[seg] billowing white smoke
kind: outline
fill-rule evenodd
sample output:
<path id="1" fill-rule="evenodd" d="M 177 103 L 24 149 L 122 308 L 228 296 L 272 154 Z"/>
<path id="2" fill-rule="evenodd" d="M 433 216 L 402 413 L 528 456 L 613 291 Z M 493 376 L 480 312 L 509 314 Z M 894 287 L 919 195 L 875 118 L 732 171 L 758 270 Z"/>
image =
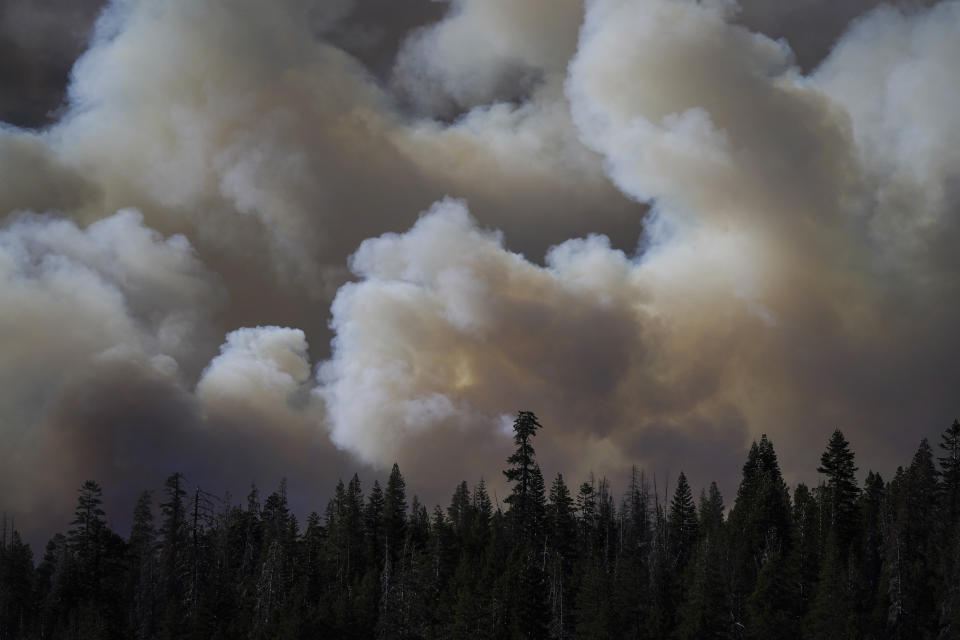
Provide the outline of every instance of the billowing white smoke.
<path id="1" fill-rule="evenodd" d="M 735 474 L 744 444 L 762 430 L 772 434 L 787 471 L 811 468 L 811 431 L 844 427 L 861 457 L 887 465 L 917 440 L 906 421 L 933 432 L 956 411 L 960 277 L 955 248 L 960 237 L 960 75 L 960 1 L 945 1 L 928 10 L 880 9 L 858 20 L 818 68 L 804 76 L 788 43 L 750 29 L 757 24 L 783 24 L 787 10 L 721 0 L 454 0 L 443 20 L 411 32 L 378 76 L 336 43 L 362 39 L 351 19 L 363 2 L 219 0 L 117 1 L 104 13 L 91 48 L 74 69 L 67 115 L 47 131 L 0 130 L 0 212 L 55 211 L 49 215 L 12 213 L 0 232 L 0 430 L 10 444 L 0 456 L 1 492 L 27 513 L 37 494 L 11 485 L 41 455 L 71 461 L 74 471 L 47 485 L 48 495 L 92 475 L 135 476 L 147 449 L 163 474 L 177 467 L 185 443 L 200 468 L 228 445 L 243 465 L 280 476 L 294 460 L 306 474 L 351 474 L 359 460 L 382 466 L 398 460 L 412 482 L 443 493 L 454 481 L 497 469 L 511 446 L 504 427 L 517 409 L 535 410 L 546 426 L 536 445 L 545 464 L 577 476 L 592 467 L 612 474 L 634 462 L 689 472 L 695 484 Z M 332 455 L 329 440 L 357 457 Z M 307 339 L 320 366 L 312 377 Z M 825 12 L 822 0 L 802 3 Z"/>
<path id="2" fill-rule="evenodd" d="M 59 414 L 66 395 L 90 381 L 122 369 L 174 388 L 200 368 L 214 346 L 210 316 L 223 304 L 223 293 L 215 276 L 200 263 L 185 236 L 164 237 L 143 225 L 142 215 L 134 210 L 123 210 L 81 229 L 74 222 L 56 216 L 18 213 L 0 231 L 0 438 L 4 442 L 0 484 L 6 508 L 30 515 L 35 508 L 63 498 L 49 495 L 49 488 L 57 489 L 63 476 L 75 480 L 75 461 L 84 461 L 103 473 L 102 459 L 109 459 L 121 439 L 133 437 L 140 425 L 135 420 L 122 425 L 123 431 L 101 440 L 95 431 L 81 428 L 78 412 Z M 115 384 L 108 400 L 119 408 L 129 401 L 125 391 Z M 78 406 L 95 403 L 81 395 Z M 39 516 L 28 528 L 41 524 Z"/>
<path id="3" fill-rule="evenodd" d="M 576 47 L 577 31 L 582 19 L 582 0 L 528 0 L 521 2 L 506 0 L 453 0 L 448 17 L 437 24 L 413 33 L 399 53 L 394 73 L 394 82 L 417 107 L 430 114 L 444 115 L 501 100 L 508 100 L 521 97 L 546 76 L 560 74 Z"/>
<path id="4" fill-rule="evenodd" d="M 715 438 L 732 443 L 765 429 L 791 446 L 800 445 L 803 424 L 860 424 L 867 409 L 854 398 L 879 392 L 924 359 L 938 359 L 927 336 L 941 333 L 942 317 L 898 322 L 887 316 L 900 300 L 917 300 L 929 283 L 956 292 L 959 276 L 937 252 L 933 231 L 956 238 L 957 196 L 950 186 L 959 174 L 953 134 L 960 114 L 949 108 L 960 81 L 938 73 L 957 52 L 958 2 L 910 16 L 885 8 L 859 23 L 815 76 L 802 77 L 787 46 L 735 23 L 735 4 L 724 2 L 594 0 L 588 3 L 577 52 L 570 64 L 565 93 L 582 140 L 602 155 L 611 178 L 626 194 L 654 205 L 639 255 L 632 260 L 598 237 L 569 241 L 551 250 L 544 268 L 504 249 L 502 235 L 481 231 L 457 202 L 439 203 L 406 234 L 367 240 L 350 263 L 360 282 L 343 287 L 333 305 L 334 355 L 318 375 L 335 443 L 381 464 L 407 455 L 451 430 L 470 443 L 498 437 L 499 414 L 514 407 L 537 407 L 558 428 L 545 445 L 568 461 L 574 451 L 610 467 L 663 454 L 694 456 L 672 440 Z M 904 370 L 883 381 L 871 367 L 887 356 Z M 902 277 L 909 272 L 929 280 L 919 288 Z M 912 343 L 919 348 L 910 354 L 889 345 Z M 878 427 L 890 438 L 894 425 L 889 421 Z M 924 249 L 905 256 L 901 244 Z"/>
<path id="5" fill-rule="evenodd" d="M 656 285 L 648 280 L 646 267 L 631 260 L 601 236 L 570 240 L 550 250 L 542 267 L 504 248 L 502 234 L 480 229 L 460 201 L 448 200 L 436 204 L 408 232 L 365 241 L 351 260 L 351 269 L 362 281 L 343 286 L 333 304 L 333 358 L 320 368 L 318 393 L 326 403 L 333 442 L 375 463 L 411 459 L 422 448 L 453 440 L 472 450 L 502 438 L 503 413 L 515 407 L 533 406 L 555 429 L 546 434 L 546 449 L 566 459 L 580 455 L 574 464 L 584 473 L 590 464 L 622 465 L 628 458 L 639 425 L 687 418 L 699 424 L 708 423 L 711 409 L 727 418 L 731 415 L 722 397 L 718 403 L 709 389 L 699 389 L 717 365 L 706 361 L 699 370 L 692 370 L 680 350 L 670 349 L 671 334 L 699 324 L 699 319 L 674 318 L 650 296 Z"/>
<path id="6" fill-rule="evenodd" d="M 44 378 L 50 392 L 57 386 L 50 374 L 62 377 L 97 360 L 119 358 L 149 360 L 168 373 L 176 373 L 177 360 L 199 365 L 194 352 L 207 335 L 209 316 L 222 298 L 215 279 L 201 264 L 184 236 L 165 237 L 143 226 L 141 214 L 126 209 L 82 229 L 67 219 L 23 213 L 0 231 L 0 299 L 5 313 L 0 314 L 0 372 L 4 377 L 4 390 L 30 382 L 32 370 Z"/>
<path id="7" fill-rule="evenodd" d="M 329 28 L 332 18 L 316 0 L 239 1 L 227 5 L 209 0 L 176 0 L 161 4 L 139 0 L 114 3 L 100 22 L 92 47 L 73 68 L 69 115 L 41 138 L 47 147 L 42 160 L 60 173 L 46 171 L 27 182 L 39 183 L 29 194 L 34 200 L 49 192 L 63 193 L 53 205 L 94 220 L 102 210 L 138 205 L 153 227 L 189 233 L 197 245 L 232 259 L 238 246 L 248 247 L 259 272 L 268 272 L 285 287 L 326 303 L 343 279 L 342 260 L 363 238 L 411 223 L 418 211 L 450 191 L 487 199 L 498 218 L 522 207 L 534 218 L 572 218 L 560 205 L 571 200 L 554 185 L 576 182 L 581 174 L 599 175 L 599 160 L 581 146 L 567 116 L 546 104 L 532 110 L 506 107 L 451 132 L 429 120 L 409 122 L 394 108 L 392 98 L 357 60 L 315 34 Z M 485 8 L 485 3 L 471 3 L 466 14 L 483 19 L 483 34 L 510 23 L 514 30 L 503 46 L 549 52 L 516 54 L 553 67 L 551 100 L 556 100 L 565 59 L 573 50 L 580 9 L 562 11 L 566 44 L 556 53 L 547 29 L 536 47 L 521 35 L 526 27 L 537 23 L 526 9 L 524 27 L 500 14 L 517 12 L 508 2 Z M 623 217 L 627 205 L 601 180 L 584 181 L 576 197 L 613 217 Z M 429 66 L 405 66 L 415 78 L 434 73 Z M 489 74 L 504 82 L 499 64 L 490 61 Z M 514 215 L 516 228 L 538 226 Z M 562 148 L 562 153 L 544 153 L 543 144 Z M 25 149 L 10 162 L 26 163 Z M 12 206 L 38 206 L 18 201 Z"/>
<path id="8" fill-rule="evenodd" d="M 267 420 L 268 424 L 288 422 L 295 410 L 291 405 L 310 377 L 311 370 L 308 357 L 306 338 L 302 330 L 278 327 L 239 328 L 228 335 L 219 353 L 204 371 L 197 385 L 197 394 L 204 403 L 225 412 L 254 410 L 261 414 L 246 419 L 258 421 Z"/>
<path id="9" fill-rule="evenodd" d="M 947 230 L 955 233 L 960 195 L 957 190 L 960 165 L 960 83 L 951 62 L 960 59 L 960 38 L 956 37 L 960 19 L 960 2 L 944 2 L 924 13 L 908 16 L 887 6 L 858 21 L 815 74 L 812 79 L 846 110 L 850 117 L 858 161 L 871 185 L 870 235 L 885 248 L 911 253 L 909 259 L 924 259 L 932 237 Z"/>

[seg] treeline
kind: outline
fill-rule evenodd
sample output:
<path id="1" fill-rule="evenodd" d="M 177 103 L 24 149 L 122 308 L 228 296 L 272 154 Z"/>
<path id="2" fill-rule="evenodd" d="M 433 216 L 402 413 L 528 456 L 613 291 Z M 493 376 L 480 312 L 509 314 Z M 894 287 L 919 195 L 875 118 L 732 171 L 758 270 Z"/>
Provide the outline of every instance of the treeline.
<path id="1" fill-rule="evenodd" d="M 514 425 L 516 448 L 504 473 L 513 490 L 502 507 L 493 505 L 483 483 L 457 485 L 448 507 L 429 510 L 414 496 L 409 502 L 404 480 L 396 464 L 383 488 L 376 482 L 365 491 L 358 477 L 338 483 L 323 515 L 311 513 L 302 527 L 287 506 L 285 482 L 263 501 L 254 487 L 243 506 L 220 503 L 197 488 L 188 492 L 181 474 L 170 475 L 160 496 L 144 493 L 136 503 L 130 538 L 123 539 L 106 526 L 98 484 L 83 484 L 70 531 L 54 536 L 36 563 L 29 547 L 4 522 L 0 561 L 0 639 L 48 639 L 539 638 L 812 638 L 958 638 L 960 632 L 960 422 L 944 431 L 937 454 L 924 439 L 908 465 L 887 481 L 871 471 L 858 487 L 854 454 L 840 430 L 833 433 L 820 460 L 821 484 L 787 489 L 771 441 L 765 436 L 751 446 L 729 514 L 715 483 L 696 498 L 682 472 L 668 500 L 661 500 L 644 475 L 635 471 L 624 494 L 616 495 L 606 480 L 590 478 L 572 490 L 560 474 L 547 485 L 535 460 L 533 438 L 540 426 L 534 414 L 520 411 Z"/>

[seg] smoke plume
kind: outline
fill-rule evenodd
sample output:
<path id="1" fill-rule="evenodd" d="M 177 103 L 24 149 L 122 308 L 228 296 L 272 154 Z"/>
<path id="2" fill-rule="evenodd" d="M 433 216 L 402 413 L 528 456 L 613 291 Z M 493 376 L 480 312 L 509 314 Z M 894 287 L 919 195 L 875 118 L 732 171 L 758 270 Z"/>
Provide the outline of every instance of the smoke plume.
<path id="1" fill-rule="evenodd" d="M 32 62 L 19 75 L 5 66 L 0 140 L 0 431 L 0 504 L 34 537 L 64 525 L 74 488 L 90 476 L 104 483 L 112 518 L 122 523 L 136 493 L 178 469 L 209 491 L 243 491 L 250 481 L 269 486 L 288 475 L 296 504 L 319 510 L 337 476 L 378 474 L 395 460 L 421 498 L 443 502 L 456 481 L 497 473 L 511 449 L 509 425 L 517 409 L 534 410 L 545 426 L 535 442 L 544 469 L 577 478 L 592 470 L 619 479 L 634 463 L 662 476 L 684 470 L 695 486 L 717 479 L 728 494 L 749 441 L 765 431 L 772 437 L 789 480 L 817 459 L 830 431 L 842 428 L 858 453 L 859 467 L 888 473 L 923 436 L 935 437 L 958 412 L 960 297 L 960 76 L 960 2 L 802 2 L 779 6 L 746 0 L 416 1 L 401 13 L 383 0 L 172 1 L 114 0 L 96 19 L 37 13 L 20 2 L 5 11 L 0 46 Z M 65 86 L 25 91 L 36 74 L 55 72 L 86 43 Z"/>

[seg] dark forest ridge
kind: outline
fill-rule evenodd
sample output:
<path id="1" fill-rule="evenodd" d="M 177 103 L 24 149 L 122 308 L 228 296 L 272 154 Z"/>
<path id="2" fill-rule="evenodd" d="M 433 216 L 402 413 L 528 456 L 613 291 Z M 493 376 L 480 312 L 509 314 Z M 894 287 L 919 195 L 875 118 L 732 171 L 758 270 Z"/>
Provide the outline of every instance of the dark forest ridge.
<path id="1" fill-rule="evenodd" d="M 4 518 L 0 563 L 0 638 L 616 638 L 955 638 L 960 633 L 960 423 L 956 420 L 943 434 L 938 457 L 924 438 L 906 469 L 900 466 L 889 482 L 869 471 L 862 488 L 856 483 L 854 454 L 841 431 L 834 431 L 821 458 L 819 487 L 796 486 L 791 494 L 783 479 L 772 442 L 764 435 L 751 446 L 732 508 L 728 515 L 716 483 L 695 495 L 681 472 L 670 500 L 662 499 L 638 470 L 618 502 L 607 480 L 591 477 L 572 492 L 559 473 L 547 489 L 532 443 L 541 425 L 533 412 L 521 411 L 514 422 L 515 449 L 503 472 L 513 489 L 502 508 L 492 503 L 482 479 L 471 489 L 465 481 L 458 485 L 446 510 L 437 505 L 431 514 L 415 495 L 408 505 L 405 482 L 396 464 L 383 488 L 376 481 L 365 495 L 357 474 L 346 484 L 339 482 L 323 516 L 312 512 L 302 529 L 287 505 L 285 481 L 262 502 L 254 486 L 244 506 L 222 504 L 198 488 L 188 492 L 182 474 L 171 474 L 159 499 L 160 521 L 155 525 L 151 492 L 144 492 L 136 504 L 132 532 L 126 541 L 106 526 L 99 485 L 91 480 L 82 485 L 71 529 L 49 541 L 39 563 Z"/>

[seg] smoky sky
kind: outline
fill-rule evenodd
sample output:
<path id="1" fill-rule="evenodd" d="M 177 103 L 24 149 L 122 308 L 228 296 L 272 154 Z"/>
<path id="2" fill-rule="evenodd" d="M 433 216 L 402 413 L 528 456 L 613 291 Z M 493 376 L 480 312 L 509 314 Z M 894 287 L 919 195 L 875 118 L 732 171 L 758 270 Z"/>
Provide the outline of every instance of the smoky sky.
<path id="1" fill-rule="evenodd" d="M 620 483 L 633 464 L 668 483 L 683 469 L 696 487 L 716 479 L 731 501 L 745 449 L 763 432 L 771 436 L 789 482 L 808 481 L 830 432 L 842 428 L 858 454 L 858 466 L 890 474 L 924 436 L 934 438 L 959 413 L 960 239 L 960 2 L 763 2 L 723 0 L 414 0 L 237 0 L 116 0 L 110 3 L 6 2 L 0 10 L 0 455 L 0 504 L 34 542 L 68 523 L 76 489 L 88 477 L 103 483 L 111 522 L 123 527 L 136 494 L 178 470 L 207 491 L 244 496 L 251 482 L 268 491 L 286 476 L 298 510 L 322 509 L 337 478 L 359 472 L 368 485 L 396 460 L 413 493 L 444 504 L 457 481 L 484 478 L 502 495 L 500 471 L 511 449 L 510 424 L 517 410 L 534 410 L 545 425 L 535 444 L 544 471 L 578 482 L 592 471 Z"/>

